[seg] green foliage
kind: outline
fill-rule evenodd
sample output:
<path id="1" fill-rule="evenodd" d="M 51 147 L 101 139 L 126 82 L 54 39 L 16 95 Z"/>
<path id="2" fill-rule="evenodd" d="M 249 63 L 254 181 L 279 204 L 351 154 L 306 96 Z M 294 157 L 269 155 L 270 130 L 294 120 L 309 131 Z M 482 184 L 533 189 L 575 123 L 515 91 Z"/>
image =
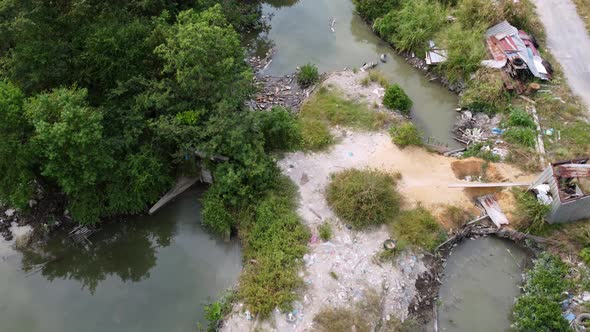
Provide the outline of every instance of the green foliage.
<path id="1" fill-rule="evenodd" d="M 458 20 L 466 29 L 472 29 L 478 27 L 482 27 L 486 29 L 502 21 L 503 19 L 502 7 L 497 3 L 484 0 L 462 0 L 458 2 L 456 13 L 455 13 Z"/>
<path id="2" fill-rule="evenodd" d="M 569 327 L 567 322 L 562 316 L 560 303 L 561 299 L 561 294 L 571 286 L 567 280 L 568 268 L 566 264 L 558 257 L 544 253 L 535 261 L 533 268 L 528 272 L 525 284 L 523 288 L 524 292 L 517 300 L 514 309 L 514 326 L 516 331 L 569 331 Z"/>
<path id="3" fill-rule="evenodd" d="M 534 148 L 536 141 L 536 133 L 534 129 L 521 127 L 512 127 L 507 130 L 504 134 L 505 140 L 511 143 L 519 144 L 525 147 Z"/>
<path id="4" fill-rule="evenodd" d="M 387 79 L 380 71 L 376 70 L 369 70 L 367 75 L 366 78 L 371 82 L 377 83 L 383 87 L 386 88 L 390 85 Z"/>
<path id="5" fill-rule="evenodd" d="M 538 200 L 534 195 L 528 192 L 513 190 L 516 199 L 519 222 L 519 230 L 536 234 L 542 234 L 547 225 L 545 219 L 551 209 L 551 205 L 545 205 Z"/>
<path id="6" fill-rule="evenodd" d="M 320 237 L 323 241 L 329 241 L 332 237 L 332 231 L 331 226 L 329 222 L 324 222 L 318 226 L 318 229 Z"/>
<path id="7" fill-rule="evenodd" d="M 496 154 L 492 153 L 490 145 L 489 145 L 482 142 L 474 144 L 469 146 L 462 156 L 463 158 L 476 157 L 488 161 L 492 162 L 496 162 L 500 161 L 500 157 Z"/>
<path id="8" fill-rule="evenodd" d="M 301 145 L 304 150 L 313 151 L 318 151 L 324 149 L 332 144 L 334 140 L 330 132 L 330 129 L 327 124 L 319 120 L 313 119 L 304 118 L 300 118 L 299 123 L 302 139 Z"/>
<path id="9" fill-rule="evenodd" d="M 221 297 L 218 301 L 208 304 L 203 307 L 205 315 L 204 316 L 208 323 L 206 330 L 208 332 L 215 332 L 219 330 L 221 324 L 224 317 L 231 312 L 232 306 L 233 301 L 235 297 L 235 293 L 233 291 L 229 291 L 224 294 Z"/>
<path id="10" fill-rule="evenodd" d="M 402 149 L 408 146 L 422 146 L 423 144 L 422 137 L 420 131 L 415 127 L 413 123 L 409 122 L 405 122 L 399 125 L 395 125 L 390 128 L 389 133 L 391 137 L 393 142 Z"/>
<path id="11" fill-rule="evenodd" d="M 266 151 L 292 151 L 300 147 L 301 139 L 301 135 L 300 128 L 295 117 L 286 109 L 279 107 L 273 107 L 269 112 L 256 112 L 254 116 L 262 133 L 263 133 Z"/>
<path id="12" fill-rule="evenodd" d="M 283 182 L 282 188 L 270 193 L 256 205 L 251 224 L 245 229 L 244 242 L 244 258 L 248 263 L 240 278 L 240 287 L 238 295 L 246 304 L 250 312 L 267 317 L 277 306 L 285 311 L 290 308 L 291 302 L 297 298 L 294 291 L 302 285 L 302 280 L 297 274 L 301 260 L 307 249 L 306 245 L 310 237 L 309 230 L 301 223 L 295 211 L 294 193 L 293 184 Z"/>
<path id="13" fill-rule="evenodd" d="M 417 208 L 403 212 L 391 223 L 391 230 L 393 235 L 398 241 L 421 248 L 428 251 L 433 251 L 438 245 L 446 240 L 446 234 L 432 214 L 423 207 L 419 206 Z"/>
<path id="14" fill-rule="evenodd" d="M 453 82 L 460 80 L 466 80 L 480 68 L 480 62 L 487 57 L 485 46 L 483 39 L 485 29 L 481 26 L 477 26 L 466 30 L 460 23 L 455 23 L 440 34 L 440 43 L 447 51 L 447 60 L 440 64 L 440 68 L 444 73 L 446 78 Z"/>
<path id="15" fill-rule="evenodd" d="M 203 198 L 203 225 L 213 232 L 222 236 L 227 239 L 230 237 L 232 228 L 235 226 L 234 218 L 228 210 L 224 201 L 214 190 L 209 190 Z"/>
<path id="16" fill-rule="evenodd" d="M 401 87 L 397 84 L 394 84 L 387 87 L 385 94 L 383 98 L 383 104 L 388 108 L 393 110 L 397 110 L 405 114 L 409 114 L 411 108 L 413 104 L 412 100 L 409 97 Z"/>
<path id="17" fill-rule="evenodd" d="M 163 91 L 159 92 L 166 96 L 172 94 L 188 101 L 172 106 L 176 108 L 181 107 L 185 110 L 198 107 L 210 107 L 222 101 L 233 107 L 238 107 L 241 103 L 252 91 L 252 72 L 244 60 L 245 53 L 238 35 L 222 14 L 221 5 L 217 5 L 201 13 L 190 10 L 179 13 L 177 21 L 167 34 L 166 42 L 155 49 L 156 53 L 164 60 L 163 73 L 172 77 L 163 82 Z"/>
<path id="18" fill-rule="evenodd" d="M 371 22 L 379 18 L 384 16 L 398 5 L 402 1 L 398 0 L 354 0 L 353 2 L 355 5 L 356 10 L 363 19 Z"/>
<path id="19" fill-rule="evenodd" d="M 326 198 L 331 207 L 334 211 L 344 222 L 349 223 L 356 229 L 361 229 L 373 225 L 383 224 L 391 220 L 399 211 L 401 198 L 396 189 L 396 181 L 394 177 L 388 174 L 375 170 L 365 170 L 349 169 L 335 174 L 326 191 Z"/>
<path id="20" fill-rule="evenodd" d="M 438 2 L 429 0 L 418 0 L 414 1 L 404 0 L 399 9 L 391 10 L 388 14 L 383 17 L 376 20 L 374 26 L 375 30 L 385 39 L 401 51 L 412 51 L 421 53 L 427 49 L 427 43 L 444 24 L 446 15 L 443 7 Z"/>
<path id="21" fill-rule="evenodd" d="M 301 88 L 305 88 L 309 87 L 315 84 L 319 81 L 319 74 L 317 66 L 313 64 L 308 64 L 301 66 L 298 70 L 296 75 L 297 81 Z"/>
<path id="22" fill-rule="evenodd" d="M 476 71 L 474 78 L 469 81 L 466 90 L 460 95 L 460 106 L 479 112 L 484 112 L 490 114 L 496 113 L 505 109 L 508 103 L 508 99 L 504 94 L 504 90 L 503 81 L 499 72 L 487 68 L 483 68 Z"/>
<path id="23" fill-rule="evenodd" d="M 28 141 L 28 137 L 32 129 L 30 124 L 26 119 L 23 112 L 24 95 L 19 89 L 9 82 L 4 82 L 0 81 L 0 174 L 4 174 L 0 177 L 0 201 L 21 208 L 25 207 L 33 192 L 33 186 L 34 172 L 31 161 L 31 147 Z"/>
<path id="24" fill-rule="evenodd" d="M 508 123 L 509 126 L 517 126 L 535 129 L 536 127 L 535 123 L 530 115 L 525 111 L 518 109 L 512 109 L 509 114 Z"/>
<path id="25" fill-rule="evenodd" d="M 586 247 L 588 248 L 583 248 L 579 253 L 579 255 L 582 260 L 586 265 L 590 267 L 590 247 Z"/>

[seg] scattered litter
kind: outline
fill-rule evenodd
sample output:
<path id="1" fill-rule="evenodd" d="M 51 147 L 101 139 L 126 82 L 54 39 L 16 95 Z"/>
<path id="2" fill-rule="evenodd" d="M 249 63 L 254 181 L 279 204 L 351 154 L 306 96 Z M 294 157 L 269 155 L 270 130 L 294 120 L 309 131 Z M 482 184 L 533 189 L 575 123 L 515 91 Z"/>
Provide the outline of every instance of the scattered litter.
<path id="1" fill-rule="evenodd" d="M 250 311 L 248 310 L 246 310 L 245 313 L 246 319 L 250 321 L 254 318 L 253 317 Z"/>

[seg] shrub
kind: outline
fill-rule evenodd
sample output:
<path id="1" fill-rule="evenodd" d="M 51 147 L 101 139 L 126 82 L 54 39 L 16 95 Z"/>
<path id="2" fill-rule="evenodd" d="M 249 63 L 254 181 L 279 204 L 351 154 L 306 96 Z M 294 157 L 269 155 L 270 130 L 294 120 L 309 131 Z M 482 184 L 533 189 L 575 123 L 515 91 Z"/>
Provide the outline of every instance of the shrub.
<path id="1" fill-rule="evenodd" d="M 424 249 L 428 251 L 432 251 L 441 243 L 446 239 L 446 234 L 432 214 L 423 207 L 419 206 L 412 210 L 404 211 L 396 218 L 391 225 L 392 234 L 398 241 Z"/>
<path id="2" fill-rule="evenodd" d="M 359 14 L 363 19 L 371 22 L 378 18 L 383 16 L 399 4 L 400 0 L 353 0 L 356 9 Z"/>
<path id="3" fill-rule="evenodd" d="M 531 116 L 525 111 L 518 109 L 512 109 L 510 112 L 508 120 L 508 125 L 513 126 L 517 126 L 535 129 L 536 125 Z"/>
<path id="4" fill-rule="evenodd" d="M 332 235 L 332 231 L 330 223 L 326 222 L 324 222 L 320 225 L 319 225 L 318 229 L 320 237 L 323 241 L 328 241 L 331 239 Z"/>
<path id="5" fill-rule="evenodd" d="M 208 190 L 203 197 L 203 218 L 202 222 L 205 227 L 214 233 L 219 235 L 229 240 L 234 223 L 234 218 L 229 212 L 224 201 L 215 190 Z"/>
<path id="6" fill-rule="evenodd" d="M 486 56 L 486 51 L 483 40 L 484 32 L 484 28 L 480 27 L 475 27 L 471 29 L 466 29 L 458 23 L 454 23 L 453 25 L 439 34 L 439 43 L 447 49 L 447 60 L 440 64 L 439 68 L 444 72 L 446 78 L 453 82 L 461 80 L 466 80 L 481 67 L 480 63 Z"/>
<path id="7" fill-rule="evenodd" d="M 460 97 L 460 106 L 470 109 L 477 112 L 484 112 L 490 114 L 496 113 L 503 110 L 507 107 L 509 100 L 504 93 L 504 87 L 500 72 L 487 68 L 481 68 L 475 73 L 475 77 L 469 81 L 466 90 L 464 90 Z"/>
<path id="8" fill-rule="evenodd" d="M 284 310 L 289 310 L 292 302 L 297 298 L 295 290 L 302 285 L 302 280 L 297 274 L 301 260 L 307 249 L 307 243 L 310 237 L 309 230 L 301 223 L 295 211 L 295 196 L 296 190 L 291 181 L 284 181 L 276 185 L 276 189 L 256 205 L 251 223 L 243 228 L 244 258 L 248 262 L 240 278 L 240 288 L 237 295 L 246 303 L 249 310 L 254 314 L 259 314 L 264 317 L 271 313 L 276 306 Z"/>
<path id="9" fill-rule="evenodd" d="M 303 118 L 299 120 L 299 124 L 301 135 L 301 146 L 304 150 L 315 151 L 321 150 L 327 147 L 333 143 L 333 138 L 330 132 L 328 125 L 323 122 L 319 120 L 313 119 Z"/>
<path id="10" fill-rule="evenodd" d="M 391 175 L 375 170 L 365 170 L 349 169 L 336 174 L 329 185 L 326 192 L 326 197 L 328 202 L 334 211 L 343 221 L 351 224 L 354 228 L 359 229 L 372 225 L 382 224 L 388 222 L 398 213 L 400 204 L 401 198 L 396 189 L 396 181 Z"/>
<path id="11" fill-rule="evenodd" d="M 512 127 L 507 130 L 504 134 L 505 140 L 511 143 L 519 144 L 525 147 L 534 148 L 536 143 L 536 135 L 535 130 L 530 128 L 518 127 Z"/>
<path id="12" fill-rule="evenodd" d="M 220 299 L 220 300 L 204 306 L 205 319 L 208 321 L 208 325 L 206 329 L 207 332 L 214 332 L 219 331 L 220 325 L 224 317 L 231 312 L 233 299 L 234 301 L 235 293 L 232 291 L 227 291 Z M 202 331 L 204 330 L 199 325 L 199 330 Z"/>
<path id="13" fill-rule="evenodd" d="M 438 32 L 445 22 L 446 14 L 444 9 L 441 4 L 435 1 L 423 0 L 414 0 L 410 1 L 404 1 L 400 8 L 391 11 L 383 17 L 376 20 L 373 28 L 385 39 L 401 51 L 413 51 L 419 53 L 423 53 L 427 48 L 427 42 Z"/>
<path id="14" fill-rule="evenodd" d="M 533 194 L 520 190 L 513 190 L 516 200 L 516 205 L 518 213 L 519 225 L 518 230 L 540 235 L 546 230 L 547 226 L 545 218 L 551 209 L 551 205 L 545 205 L 538 200 Z"/>
<path id="15" fill-rule="evenodd" d="M 516 331 L 548 331 L 569 331 L 568 322 L 563 318 L 560 304 L 561 298 L 561 294 L 571 286 L 566 277 L 568 273 L 568 267 L 560 258 L 549 254 L 543 253 L 535 260 L 533 268 L 527 273 L 526 280 L 523 288 L 524 294 L 518 298 L 514 308 L 514 326 Z"/>
<path id="16" fill-rule="evenodd" d="M 296 76 L 298 84 L 303 88 L 306 88 L 311 86 L 319 81 L 319 74 L 317 66 L 310 64 L 302 65 L 297 72 Z"/>
<path id="17" fill-rule="evenodd" d="M 583 249 L 582 249 L 579 254 L 580 257 L 584 263 L 590 267 L 590 247 L 588 247 Z"/>
<path id="18" fill-rule="evenodd" d="M 388 108 L 393 110 L 397 110 L 405 114 L 409 114 L 409 112 L 413 104 L 412 100 L 409 97 L 401 87 L 397 84 L 393 84 L 388 87 L 383 98 L 383 104 Z"/>
<path id="19" fill-rule="evenodd" d="M 392 126 L 389 131 L 391 137 L 393 142 L 402 149 L 410 145 L 418 146 L 422 146 L 423 144 L 421 133 L 419 131 L 411 122 L 405 122 L 400 125 L 396 126 Z"/>
<path id="20" fill-rule="evenodd" d="M 264 145 L 266 151 L 291 151 L 300 147 L 301 139 L 301 132 L 296 119 L 289 111 L 281 107 L 273 107 L 269 112 L 255 112 L 253 113 L 257 121 L 256 122 L 264 137 Z"/>

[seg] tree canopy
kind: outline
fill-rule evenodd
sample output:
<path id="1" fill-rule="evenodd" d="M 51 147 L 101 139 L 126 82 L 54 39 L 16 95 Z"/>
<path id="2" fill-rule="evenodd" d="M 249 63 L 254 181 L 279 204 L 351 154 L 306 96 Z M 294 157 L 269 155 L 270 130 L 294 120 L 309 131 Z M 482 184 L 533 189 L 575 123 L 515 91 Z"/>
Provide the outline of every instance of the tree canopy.
<path id="1" fill-rule="evenodd" d="M 106 1 L 91 0 L 25 1 L 5 0 L 0 7 L 0 174 L 0 202 L 22 208 L 39 192 L 58 192 L 74 219 L 82 223 L 93 223 L 106 216 L 140 212 L 167 190 L 177 174 L 196 172 L 197 154 L 230 156 L 229 160 L 215 166 L 219 184 L 214 192 L 224 208 L 240 200 L 236 197 L 251 198 L 277 171 L 265 152 L 264 135 L 256 124 L 256 116 L 245 111 L 243 104 L 253 91 L 252 72 L 246 61 L 241 33 L 260 27 L 260 2 L 250 0 L 207 0 L 185 1 L 160 0 Z"/>

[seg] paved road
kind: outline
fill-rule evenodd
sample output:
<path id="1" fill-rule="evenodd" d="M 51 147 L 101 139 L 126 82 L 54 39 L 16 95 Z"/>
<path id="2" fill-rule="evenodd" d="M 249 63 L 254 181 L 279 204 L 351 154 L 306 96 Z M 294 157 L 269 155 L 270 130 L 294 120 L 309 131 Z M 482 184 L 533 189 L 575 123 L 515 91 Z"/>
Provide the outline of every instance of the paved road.
<path id="1" fill-rule="evenodd" d="M 584 23 L 578 15 L 575 6 L 571 0 L 534 0 L 537 7 L 537 12 L 545 26 L 547 37 L 547 46 L 562 66 L 566 78 L 572 90 L 581 97 L 587 108 L 590 110 L 590 37 L 586 31 Z"/>

